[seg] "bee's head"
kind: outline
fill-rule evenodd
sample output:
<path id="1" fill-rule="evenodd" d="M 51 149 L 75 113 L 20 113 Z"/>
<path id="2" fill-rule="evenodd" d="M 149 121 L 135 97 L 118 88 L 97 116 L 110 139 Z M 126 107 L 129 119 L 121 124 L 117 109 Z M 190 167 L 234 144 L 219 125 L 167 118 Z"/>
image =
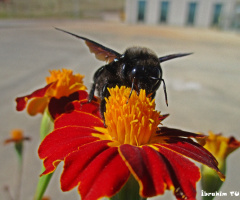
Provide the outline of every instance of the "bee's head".
<path id="1" fill-rule="evenodd" d="M 133 87 L 131 88 L 135 90 L 139 93 L 140 89 L 145 89 L 147 94 L 151 94 L 155 92 L 159 87 L 161 82 L 162 76 L 162 72 L 159 59 L 156 54 L 152 51 L 146 48 L 135 47 L 129 48 L 128 48 L 123 55 L 124 57 L 124 63 L 122 71 L 122 77 Z"/>

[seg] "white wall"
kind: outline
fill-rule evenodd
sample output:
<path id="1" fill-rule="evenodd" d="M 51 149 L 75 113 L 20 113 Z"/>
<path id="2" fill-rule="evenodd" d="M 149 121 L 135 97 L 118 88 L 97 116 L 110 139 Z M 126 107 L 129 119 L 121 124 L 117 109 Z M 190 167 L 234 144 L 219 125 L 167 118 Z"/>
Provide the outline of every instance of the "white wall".
<path id="1" fill-rule="evenodd" d="M 187 4 L 188 0 L 180 0 L 174 1 L 176 0 L 171 0 L 170 3 L 169 18 L 169 24 L 171 25 L 184 26 L 186 23 L 187 8 Z"/>
<path id="2" fill-rule="evenodd" d="M 151 24 L 156 24 L 158 23 L 159 9 L 159 0 L 149 0 L 151 1 L 147 1 L 146 16 L 146 23 Z"/>
<path id="3" fill-rule="evenodd" d="M 199 7 L 198 5 L 198 10 L 196 18 L 196 26 L 203 27 L 209 27 L 211 24 L 213 12 L 213 1 L 207 1 L 209 0 L 205 1 L 205 0 L 203 1 L 199 0 L 198 3 Z"/>
<path id="4" fill-rule="evenodd" d="M 167 24 L 175 26 L 185 26 L 187 18 L 188 10 L 188 2 L 198 2 L 196 13 L 194 26 L 199 27 L 210 27 L 211 25 L 213 15 L 214 7 L 216 3 L 223 3 L 221 19 L 220 26 L 225 29 L 229 28 L 233 19 L 233 13 L 236 0 L 169 0 L 169 7 L 168 20 Z M 160 6 L 160 2 L 163 0 L 146 0 L 145 23 L 150 24 L 159 24 Z M 128 23 L 138 23 L 137 20 L 138 4 L 138 0 L 126 0 L 126 13 L 127 17 L 126 19 Z"/>
<path id="5" fill-rule="evenodd" d="M 137 8 L 138 4 L 137 6 L 138 1 L 136 0 L 126 0 L 125 8 L 126 16 L 126 21 L 129 23 L 137 23 L 137 10 L 138 12 Z"/>

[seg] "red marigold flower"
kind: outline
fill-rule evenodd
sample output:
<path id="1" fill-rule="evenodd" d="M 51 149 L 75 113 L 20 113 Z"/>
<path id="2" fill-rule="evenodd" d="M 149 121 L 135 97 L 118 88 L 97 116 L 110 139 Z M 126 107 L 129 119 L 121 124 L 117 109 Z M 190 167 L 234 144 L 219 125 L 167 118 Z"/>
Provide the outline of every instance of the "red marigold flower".
<path id="1" fill-rule="evenodd" d="M 61 187 L 63 191 L 68 191 L 77 186 L 82 200 L 94 200 L 104 197 L 110 197 L 117 193 L 124 185 L 132 174 L 138 182 L 140 187 L 139 194 L 143 197 L 150 197 L 163 194 L 166 189 L 173 191 L 177 199 L 196 199 L 196 183 L 200 178 L 200 173 L 199 169 L 189 158 L 209 166 L 217 172 L 222 179 L 224 177 L 217 168 L 217 162 L 213 156 L 199 144 L 195 142 L 190 138 L 202 138 L 206 136 L 165 127 L 158 127 L 164 117 L 160 113 L 155 110 L 155 102 L 146 96 L 145 91 L 141 89 L 139 97 L 134 90 L 129 100 L 130 88 L 120 87 L 109 89 L 110 96 L 107 100 L 105 118 L 106 128 L 99 114 L 95 111 L 99 106 L 97 102 L 87 104 L 83 104 L 84 100 L 72 103 L 74 108 L 72 112 L 61 114 L 55 121 L 55 130 L 44 139 L 39 148 L 39 156 L 44 161 L 45 170 L 42 175 L 48 174 L 54 171 L 60 161 L 64 161 L 64 167 L 61 179 Z"/>
<path id="2" fill-rule="evenodd" d="M 35 91 L 31 94 L 21 97 L 16 98 L 17 105 L 16 108 L 19 112 L 20 111 L 24 110 L 27 104 L 27 102 L 28 104 L 27 112 L 31 115 L 35 115 L 38 113 L 43 113 L 43 112 L 48 105 L 51 98 L 54 98 L 59 99 L 66 96 L 66 97 L 75 92 L 79 90 L 85 90 L 86 88 L 83 84 L 82 80 L 84 76 L 77 74 L 73 75 L 72 70 L 62 69 L 62 71 L 58 70 L 54 70 L 50 71 L 51 76 L 46 78 L 47 85 L 46 86 Z M 28 102 L 30 99 L 32 100 L 29 103 Z"/>

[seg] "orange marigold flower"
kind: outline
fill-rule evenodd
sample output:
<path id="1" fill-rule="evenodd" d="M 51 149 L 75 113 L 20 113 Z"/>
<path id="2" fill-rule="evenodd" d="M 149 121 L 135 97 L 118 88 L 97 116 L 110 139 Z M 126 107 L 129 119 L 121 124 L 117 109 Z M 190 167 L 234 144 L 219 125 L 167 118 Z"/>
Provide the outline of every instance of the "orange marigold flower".
<path id="1" fill-rule="evenodd" d="M 77 74 L 73 75 L 72 70 L 64 69 L 61 70 L 63 71 L 58 70 L 54 70 L 50 71 L 51 76 L 46 78 L 47 85 L 43 88 L 41 88 L 33 92 L 32 94 L 21 97 L 16 98 L 17 105 L 16 109 L 21 112 L 26 106 L 29 100 L 31 99 L 31 100 L 28 105 L 28 109 L 27 110 L 30 115 L 35 115 L 38 113 L 43 113 L 45 109 L 48 105 L 51 99 L 54 98 L 58 99 L 62 97 L 66 97 L 75 92 L 79 90 L 85 90 L 86 88 L 83 84 L 82 80 L 84 76 Z"/>
<path id="2" fill-rule="evenodd" d="M 55 169 L 59 162 L 64 161 L 64 169 L 61 178 L 61 187 L 63 191 L 68 191 L 77 186 L 82 199 L 94 200 L 104 197 L 110 197 L 117 193 L 126 183 L 131 173 L 140 185 L 139 194 L 143 197 L 149 197 L 163 194 L 166 189 L 173 191 L 177 199 L 196 199 L 196 183 L 200 178 L 199 168 L 192 162 L 188 159 L 190 158 L 206 165 L 218 172 L 219 176 L 224 177 L 219 171 L 217 167 L 217 162 L 213 156 L 200 145 L 192 140 L 192 138 L 204 138 L 204 135 L 183 131 L 176 129 L 159 126 L 161 122 L 165 117 L 155 110 L 155 105 L 154 101 L 147 97 L 144 90 L 140 90 L 139 96 L 134 90 L 129 100 L 130 88 L 120 87 L 109 89 L 110 96 L 106 101 L 105 123 L 106 127 L 104 125 L 104 121 L 96 110 L 99 109 L 99 103 L 93 102 L 86 104 L 87 100 L 75 101 L 71 103 L 71 112 L 65 113 L 56 118 L 54 123 L 55 127 L 54 131 L 45 137 L 39 148 L 39 155 L 43 162 L 46 169 L 42 175 L 52 173 Z"/>
<path id="3" fill-rule="evenodd" d="M 84 76 L 79 74 L 75 74 L 74 76 L 72 70 L 64 69 L 61 70 L 63 71 L 58 70 L 54 70 L 50 71 L 51 76 L 47 77 L 46 76 L 46 80 L 47 84 L 56 83 L 52 85 L 47 92 L 47 95 L 50 97 L 60 98 L 64 96 L 68 96 L 74 92 L 78 91 L 79 90 L 84 90 L 88 89 L 83 85 L 83 80 Z"/>

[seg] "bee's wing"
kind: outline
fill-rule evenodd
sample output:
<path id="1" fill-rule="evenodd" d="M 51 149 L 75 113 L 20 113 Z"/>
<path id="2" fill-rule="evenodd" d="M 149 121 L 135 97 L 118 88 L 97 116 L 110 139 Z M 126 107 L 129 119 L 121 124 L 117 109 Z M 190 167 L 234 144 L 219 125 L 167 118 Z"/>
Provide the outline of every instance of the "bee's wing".
<path id="1" fill-rule="evenodd" d="M 79 36 L 70 32 L 57 28 L 54 29 L 64 32 L 81 39 L 84 40 L 90 51 L 90 52 L 95 54 L 96 58 L 102 61 L 106 61 L 108 63 L 112 62 L 114 59 L 119 57 L 122 55 L 117 52 L 100 44 L 89 39 L 81 36 Z"/>
<path id="2" fill-rule="evenodd" d="M 180 57 L 187 56 L 187 55 L 191 55 L 193 53 L 181 53 L 177 54 L 173 54 L 165 56 L 159 58 L 160 63 L 164 62 L 165 61 Z"/>

